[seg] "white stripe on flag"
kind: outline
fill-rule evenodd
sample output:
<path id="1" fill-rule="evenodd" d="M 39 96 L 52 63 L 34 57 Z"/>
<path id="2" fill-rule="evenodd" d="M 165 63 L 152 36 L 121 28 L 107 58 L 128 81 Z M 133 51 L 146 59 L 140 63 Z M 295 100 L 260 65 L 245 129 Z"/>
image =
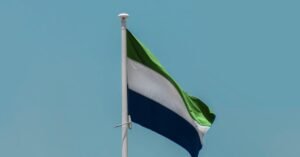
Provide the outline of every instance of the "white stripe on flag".
<path id="1" fill-rule="evenodd" d="M 168 80 L 158 73 L 147 67 L 127 57 L 128 86 L 128 88 L 158 103 L 174 112 L 183 118 L 193 126 L 200 136 L 201 144 L 203 140 L 203 136 L 207 131 L 210 128 L 206 126 L 202 126 L 192 119 L 188 112 L 186 107 L 180 95 L 175 87 Z"/>

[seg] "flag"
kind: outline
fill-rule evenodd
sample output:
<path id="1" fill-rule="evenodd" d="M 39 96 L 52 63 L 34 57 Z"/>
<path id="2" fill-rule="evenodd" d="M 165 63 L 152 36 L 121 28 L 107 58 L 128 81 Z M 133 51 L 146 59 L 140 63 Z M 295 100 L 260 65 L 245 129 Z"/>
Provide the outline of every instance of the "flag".
<path id="1" fill-rule="evenodd" d="M 197 157 L 203 143 L 203 136 L 211 126 L 215 118 L 215 116 L 205 104 L 199 99 L 189 95 L 179 87 L 179 86 L 163 67 L 152 53 L 127 29 L 127 66 L 128 100 L 128 112 L 131 117 L 132 121 L 161 135 L 167 138 L 181 146 L 189 152 L 192 157 Z"/>

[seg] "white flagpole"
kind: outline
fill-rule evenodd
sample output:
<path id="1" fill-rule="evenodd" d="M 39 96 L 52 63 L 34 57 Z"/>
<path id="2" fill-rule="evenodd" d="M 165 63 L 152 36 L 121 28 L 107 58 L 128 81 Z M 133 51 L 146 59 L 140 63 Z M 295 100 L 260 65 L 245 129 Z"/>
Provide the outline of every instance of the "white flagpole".
<path id="1" fill-rule="evenodd" d="M 122 157 L 128 157 L 128 139 L 127 135 L 128 127 L 128 115 L 127 96 L 127 68 L 126 70 L 127 64 L 127 50 L 126 31 L 126 20 L 128 16 L 128 14 L 126 13 L 122 13 L 118 15 L 121 19 L 121 29 L 122 39 L 121 43 L 122 45 L 121 49 L 122 53 L 122 125 L 121 123 L 122 129 Z"/>

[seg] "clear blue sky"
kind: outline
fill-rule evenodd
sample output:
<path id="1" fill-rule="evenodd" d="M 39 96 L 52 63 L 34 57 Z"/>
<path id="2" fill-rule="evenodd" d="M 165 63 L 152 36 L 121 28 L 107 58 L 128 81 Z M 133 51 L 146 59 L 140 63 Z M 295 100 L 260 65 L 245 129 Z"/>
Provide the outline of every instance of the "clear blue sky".
<path id="1" fill-rule="evenodd" d="M 231 0 L 214 0 L 165 1 L 117 0 L 113 1 L 91 0 L 0 0 L 0 157 L 121 157 L 120 130 L 112 127 L 121 122 L 120 23 L 117 14 L 123 11 L 130 13 L 128 24 L 130 29 L 157 57 L 179 84 L 189 93 L 199 97 L 213 108 L 217 116 L 216 122 L 205 138 L 205 146 L 198 157 L 298 157 L 300 153 L 299 145 L 300 119 L 300 70 L 300 24 L 299 20 L 300 10 L 300 2 L 295 0 L 253 0 L 249 1 Z M 161 136 L 134 124 L 129 136 L 129 157 L 189 157 L 188 152 Z"/>

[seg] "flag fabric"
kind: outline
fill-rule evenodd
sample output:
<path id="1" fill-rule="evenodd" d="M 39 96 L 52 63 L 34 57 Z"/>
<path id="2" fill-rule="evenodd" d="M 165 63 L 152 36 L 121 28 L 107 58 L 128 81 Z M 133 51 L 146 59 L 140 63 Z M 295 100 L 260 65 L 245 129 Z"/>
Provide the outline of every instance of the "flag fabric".
<path id="1" fill-rule="evenodd" d="M 211 126 L 215 118 L 215 114 L 199 99 L 189 95 L 180 88 L 179 86 L 163 67 L 156 58 L 131 32 L 127 30 L 127 70 L 128 92 L 128 111 L 132 121 L 161 135 L 180 145 L 188 151 L 192 157 L 197 157 L 203 143 L 203 136 Z"/>

